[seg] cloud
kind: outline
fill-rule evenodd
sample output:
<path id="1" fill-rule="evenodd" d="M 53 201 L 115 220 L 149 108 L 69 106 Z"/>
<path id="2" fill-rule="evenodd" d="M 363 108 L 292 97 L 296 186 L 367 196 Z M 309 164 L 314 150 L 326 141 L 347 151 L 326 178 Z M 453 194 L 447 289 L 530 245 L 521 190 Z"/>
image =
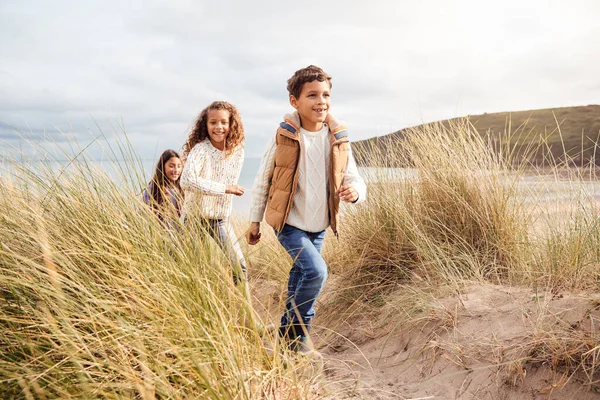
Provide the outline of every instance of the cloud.
<path id="1" fill-rule="evenodd" d="M 18 130 L 36 138 L 50 135 L 60 143 L 65 140 L 58 130 L 71 133 L 85 144 L 101 131 L 110 136 L 118 133 L 122 122 L 135 149 L 145 158 L 153 158 L 165 148 L 180 149 L 197 114 L 214 99 L 232 101 L 241 111 L 247 134 L 247 155 L 259 156 L 282 115 L 290 110 L 285 82 L 296 69 L 311 64 L 320 65 L 333 76 L 333 112 L 349 124 L 352 139 L 361 139 L 427 121 L 477 113 L 596 103 L 600 80 L 595 67 L 600 62 L 600 28 L 594 19 L 600 7 L 595 1 L 578 0 L 567 3 L 506 1 L 493 3 L 476 1 L 420 2 L 376 0 L 368 3 L 342 0 L 313 4 L 266 1 L 154 1 L 141 3 L 110 1 L 81 3 L 64 1 L 51 2 L 27 0 L 0 4 L 0 137 L 7 143 L 20 141 L 13 131 Z"/>

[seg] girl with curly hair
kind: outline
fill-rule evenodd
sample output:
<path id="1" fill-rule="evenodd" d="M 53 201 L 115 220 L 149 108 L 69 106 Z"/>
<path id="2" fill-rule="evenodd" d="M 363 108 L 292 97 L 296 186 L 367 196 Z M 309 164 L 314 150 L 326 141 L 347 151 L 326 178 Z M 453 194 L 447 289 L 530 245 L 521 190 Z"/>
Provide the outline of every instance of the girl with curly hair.
<path id="1" fill-rule="evenodd" d="M 240 196 L 244 194 L 244 188 L 237 185 L 244 159 L 244 131 L 239 112 L 231 103 L 216 100 L 203 110 L 198 117 L 183 149 L 183 155 L 185 163 L 181 176 L 180 185 L 186 191 L 182 214 L 184 221 L 192 215 L 200 217 L 203 226 L 225 251 L 234 267 L 233 280 L 237 283 L 240 278 L 246 280 L 246 264 L 235 234 L 229 222 L 232 206 L 233 195 Z"/>

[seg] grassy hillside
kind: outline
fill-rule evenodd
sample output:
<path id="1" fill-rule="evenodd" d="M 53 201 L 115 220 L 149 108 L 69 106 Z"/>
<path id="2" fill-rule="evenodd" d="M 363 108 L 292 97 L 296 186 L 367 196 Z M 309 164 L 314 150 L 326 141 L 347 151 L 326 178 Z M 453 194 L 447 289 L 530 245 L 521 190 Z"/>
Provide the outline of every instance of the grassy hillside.
<path id="1" fill-rule="evenodd" d="M 501 142 L 503 148 L 510 148 L 518 161 L 525 158 L 536 165 L 548 164 L 550 158 L 565 161 L 565 151 L 568 157 L 576 166 L 590 162 L 595 164 L 599 163 L 596 144 L 600 136 L 600 105 L 590 105 L 586 106 L 494 113 L 488 113 L 440 121 L 400 130 L 386 135 L 354 143 L 359 155 L 365 154 L 365 150 L 374 146 L 381 149 L 389 146 L 390 142 L 397 142 L 402 141 L 410 131 L 428 125 L 441 123 L 446 127 L 460 119 L 467 118 L 477 131 L 485 137 L 489 137 L 496 149 Z M 359 157 L 360 164 L 373 164 L 363 157 Z"/>

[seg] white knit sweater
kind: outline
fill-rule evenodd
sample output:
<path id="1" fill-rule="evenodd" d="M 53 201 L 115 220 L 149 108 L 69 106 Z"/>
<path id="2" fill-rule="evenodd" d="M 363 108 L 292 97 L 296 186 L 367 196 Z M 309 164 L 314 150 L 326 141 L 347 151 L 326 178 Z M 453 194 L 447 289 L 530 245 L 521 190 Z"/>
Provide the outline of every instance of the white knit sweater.
<path id="1" fill-rule="evenodd" d="M 203 216 L 210 219 L 226 219 L 231 215 L 233 194 L 225 194 L 226 186 L 237 184 L 240 174 L 244 159 L 244 146 L 238 146 L 231 155 L 225 157 L 225 152 L 215 148 L 208 138 L 195 145 L 188 155 L 181 175 L 180 184 L 185 191 L 185 198 L 182 210 L 183 219 L 196 206 Z"/>
<path id="2" fill-rule="evenodd" d="M 323 129 L 318 132 L 310 132 L 300 128 L 300 152 L 298 184 L 289 216 L 286 222 L 290 225 L 308 232 L 318 232 L 326 229 L 329 225 L 328 196 L 328 183 L 329 175 L 328 170 L 330 153 L 329 136 L 329 128 L 325 123 Z M 251 222 L 261 222 L 264 217 L 268 194 L 275 165 L 274 161 L 276 146 L 275 136 L 273 136 L 268 144 L 262 159 L 260 168 L 256 176 L 252 193 L 252 202 L 250 212 Z M 358 192 L 358 202 L 364 201 L 366 197 L 366 184 L 359 174 L 351 149 L 348 154 L 348 166 L 344 176 L 343 185 L 352 185 Z"/>

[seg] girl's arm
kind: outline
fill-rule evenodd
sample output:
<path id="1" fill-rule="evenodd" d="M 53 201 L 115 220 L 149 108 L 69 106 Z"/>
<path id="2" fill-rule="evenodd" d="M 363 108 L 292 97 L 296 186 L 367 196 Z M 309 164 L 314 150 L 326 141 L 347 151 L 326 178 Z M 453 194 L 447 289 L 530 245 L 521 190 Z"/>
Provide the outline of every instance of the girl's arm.
<path id="1" fill-rule="evenodd" d="M 146 205 L 149 205 L 151 200 L 151 190 L 152 184 L 149 184 L 145 190 L 144 188 L 143 196 L 143 200 Z"/>
<path id="2" fill-rule="evenodd" d="M 244 161 L 245 153 L 243 145 L 240 145 L 230 156 L 227 162 L 229 166 L 226 168 L 231 168 L 235 184 L 231 185 L 227 185 L 225 192 L 227 194 L 233 194 L 237 196 L 241 196 L 245 193 L 245 189 L 237 184 L 238 183 Z"/>
<path id="3" fill-rule="evenodd" d="M 159 216 L 160 214 L 158 210 L 158 205 L 155 200 L 154 197 L 153 193 L 155 189 L 155 184 L 152 182 L 150 182 L 144 191 L 143 196 L 143 200 L 146 205 L 148 205 L 155 215 Z"/>
<path id="4" fill-rule="evenodd" d="M 353 203 L 359 203 L 363 202 L 366 198 L 367 188 L 366 184 L 363 179 L 360 175 L 357 167 L 356 162 L 353 156 L 351 146 L 348 153 L 348 163 L 346 171 L 344 175 L 342 186 L 343 191 L 345 186 L 350 186 L 354 188 L 358 194 L 358 198 Z"/>
<path id="5" fill-rule="evenodd" d="M 197 190 L 209 195 L 225 195 L 227 188 L 227 184 L 203 178 L 205 168 L 207 163 L 211 163 L 208 159 L 209 156 L 200 146 L 196 145 L 190 152 L 184 166 L 180 180 L 180 186 L 185 190 Z"/>
<path id="6" fill-rule="evenodd" d="M 239 181 L 239 179 L 243 165 L 245 157 L 245 150 L 243 146 L 242 144 L 238 149 L 237 148 L 231 156 L 234 169 L 235 173 L 234 173 L 236 185 Z"/>

